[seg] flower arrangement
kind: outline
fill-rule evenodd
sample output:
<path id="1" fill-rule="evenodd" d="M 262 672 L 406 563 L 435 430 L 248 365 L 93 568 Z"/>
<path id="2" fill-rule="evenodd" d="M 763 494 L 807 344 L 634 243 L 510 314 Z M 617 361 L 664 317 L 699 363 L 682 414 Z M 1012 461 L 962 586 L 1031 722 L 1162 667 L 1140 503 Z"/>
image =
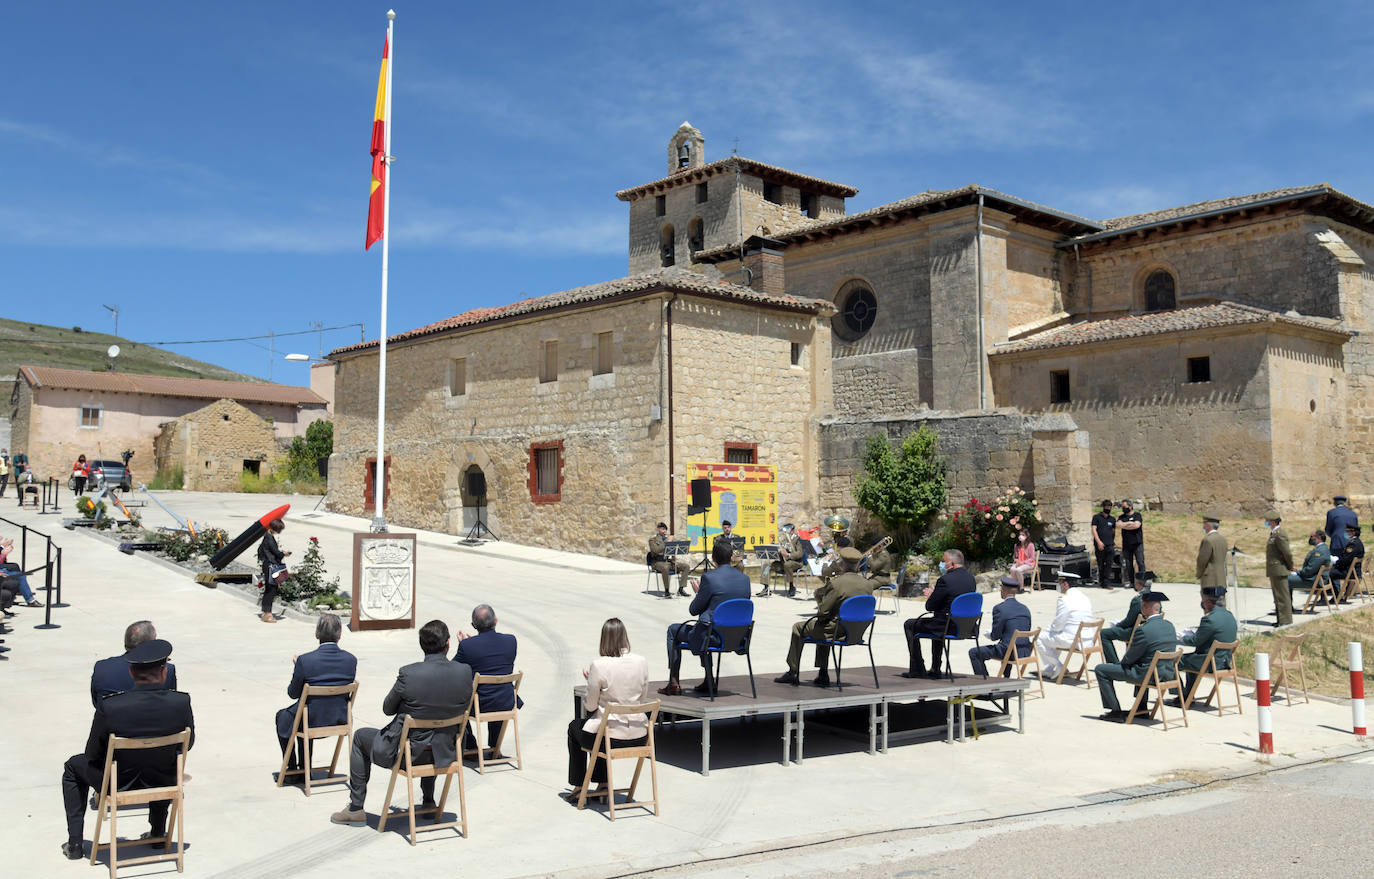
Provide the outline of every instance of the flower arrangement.
<path id="1" fill-rule="evenodd" d="M 1037 501 L 1027 496 L 1023 488 L 1011 488 L 988 503 L 973 497 L 958 510 L 944 519 L 944 528 L 937 538 L 938 548 L 958 548 L 971 560 L 998 560 L 1010 558 L 1014 547 L 1016 534 L 1022 527 L 1036 532 L 1041 524 Z"/>
<path id="2" fill-rule="evenodd" d="M 349 596 L 340 591 L 340 579 L 337 575 L 326 581 L 326 569 L 317 537 L 312 536 L 308 538 L 307 548 L 301 561 L 291 572 L 291 576 L 281 585 L 280 594 L 285 601 L 306 601 L 310 607 L 344 608 L 350 605 Z"/>

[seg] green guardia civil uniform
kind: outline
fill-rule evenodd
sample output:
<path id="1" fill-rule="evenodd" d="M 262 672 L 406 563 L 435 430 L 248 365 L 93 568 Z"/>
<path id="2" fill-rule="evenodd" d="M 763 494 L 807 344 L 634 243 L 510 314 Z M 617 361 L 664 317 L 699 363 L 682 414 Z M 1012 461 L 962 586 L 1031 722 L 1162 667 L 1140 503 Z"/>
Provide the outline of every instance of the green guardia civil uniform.
<path id="1" fill-rule="evenodd" d="M 1160 614 L 1143 621 L 1137 629 L 1120 663 L 1101 663 L 1094 668 L 1103 709 L 1111 711 L 1122 710 L 1114 689 L 1113 681 L 1123 681 L 1135 684 L 1143 682 L 1156 653 L 1160 651 L 1171 652 L 1177 649 L 1177 634 L 1174 626 Z M 1176 671 L 1172 664 L 1161 664 L 1158 669 L 1161 680 L 1173 680 L 1176 676 Z"/>
<path id="2" fill-rule="evenodd" d="M 875 551 L 870 557 L 866 574 L 871 586 L 889 585 L 891 581 L 892 555 L 884 548 Z"/>
<path id="3" fill-rule="evenodd" d="M 1132 597 L 1125 616 L 1113 626 L 1102 629 L 1101 635 L 1104 660 L 1109 663 L 1119 663 L 1120 659 L 1114 641 L 1120 641 L 1125 642 L 1129 640 L 1134 626 L 1142 611 L 1141 592 L 1137 591 Z"/>
<path id="4" fill-rule="evenodd" d="M 1205 535 L 1200 544 L 1196 567 L 1196 574 L 1201 587 L 1224 587 L 1226 583 L 1225 559 L 1228 548 L 1225 538 L 1217 531 L 1211 531 Z"/>
<path id="5" fill-rule="evenodd" d="M 1274 527 L 1271 531 L 1266 544 L 1266 574 L 1270 580 L 1278 625 L 1292 624 L 1292 594 L 1287 580 L 1293 567 L 1293 559 L 1289 539 L 1281 527 Z"/>
<path id="6" fill-rule="evenodd" d="M 1194 647 L 1194 652 L 1181 657 L 1178 664 L 1182 671 L 1195 673 L 1200 671 L 1213 642 L 1231 642 L 1237 639 L 1238 626 L 1234 616 L 1228 609 L 1218 606 L 1203 616 L 1195 632 L 1179 639 L 1180 644 Z M 1217 650 L 1215 657 L 1216 666 L 1220 669 L 1231 668 L 1232 654 L 1230 650 Z M 1191 691 L 1196 674 L 1185 674 L 1185 692 Z"/>

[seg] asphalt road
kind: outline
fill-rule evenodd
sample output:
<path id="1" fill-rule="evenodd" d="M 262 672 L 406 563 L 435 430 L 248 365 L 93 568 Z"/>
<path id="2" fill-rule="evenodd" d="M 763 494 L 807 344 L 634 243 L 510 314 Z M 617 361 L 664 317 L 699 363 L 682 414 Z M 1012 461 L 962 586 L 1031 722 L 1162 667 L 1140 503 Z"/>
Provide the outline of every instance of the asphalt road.
<path id="1" fill-rule="evenodd" d="M 976 876 L 1131 877 L 1205 876 L 1210 877 L 1373 876 L 1364 821 L 1374 799 L 1374 755 L 1365 754 L 1348 759 L 1290 768 L 1233 781 L 1211 782 L 1183 793 L 1045 812 L 999 821 L 985 821 L 851 839 L 768 852 L 647 875 L 709 877 L 827 879 L 846 874 L 885 879 Z M 923 799 L 937 795 L 918 787 L 912 791 L 910 811 L 913 824 L 919 822 Z M 842 808 L 842 797 L 829 800 Z"/>

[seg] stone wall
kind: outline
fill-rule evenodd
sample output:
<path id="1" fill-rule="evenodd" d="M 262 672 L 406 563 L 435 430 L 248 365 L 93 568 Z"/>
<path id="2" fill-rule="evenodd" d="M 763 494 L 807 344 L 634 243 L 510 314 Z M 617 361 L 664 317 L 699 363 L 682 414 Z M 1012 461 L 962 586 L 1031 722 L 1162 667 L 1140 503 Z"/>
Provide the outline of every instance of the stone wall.
<path id="1" fill-rule="evenodd" d="M 1251 326 L 1000 356 L 992 363 L 997 402 L 1031 412 L 1066 412 L 1091 435 L 1091 497 L 1158 499 L 1167 512 L 1200 512 L 1212 507 L 1259 516 L 1277 501 L 1285 512 L 1297 512 L 1300 494 L 1312 495 L 1321 470 L 1332 460 L 1326 451 L 1314 457 L 1311 449 L 1341 447 L 1338 434 L 1344 394 L 1338 346 Z M 1049 372 L 1069 370 L 1072 402 L 1049 404 Z M 1208 356 L 1211 381 L 1188 383 L 1187 359 Z M 1298 475 L 1296 482 L 1281 470 Z"/>
<path id="2" fill-rule="evenodd" d="M 231 400 L 222 399 L 187 415 L 163 424 L 154 442 L 155 471 L 169 473 L 179 467 L 184 474 L 184 490 L 203 491 L 239 491 L 240 476 L 249 461 L 257 462 L 259 476 L 271 474 L 273 459 L 278 455 L 278 446 L 273 425 L 243 406 Z"/>
<path id="3" fill-rule="evenodd" d="M 488 486 L 487 523 L 505 540 L 639 560 L 653 523 L 664 518 L 681 531 L 688 497 L 686 462 L 723 460 L 725 442 L 758 443 L 758 462 L 780 468 L 779 504 L 786 511 L 814 507 L 817 414 L 829 414 L 829 347 L 811 315 L 778 312 L 679 294 L 672 303 L 672 402 L 668 395 L 668 293 L 391 346 L 388 350 L 387 453 L 391 460 L 391 492 L 385 516 L 396 524 L 459 533 L 470 525 L 476 510 L 464 506 L 463 473 L 474 464 L 482 469 Z M 363 515 L 366 460 L 375 457 L 376 351 L 341 359 L 337 377 L 335 452 L 330 463 L 330 509 Z M 535 502 L 530 485 L 531 444 L 562 441 L 562 486 L 556 502 Z M 600 332 L 613 332 L 615 366 L 611 374 L 593 375 Z M 558 380 L 539 382 L 538 365 L 543 341 L 558 342 Z M 449 394 L 448 363 L 458 357 L 466 358 L 466 393 Z M 674 421 L 676 473 L 670 484 L 667 422 L 655 417 L 654 407 Z M 803 363 L 791 366 L 791 343 L 802 343 Z"/>
<path id="4" fill-rule="evenodd" d="M 1085 542 L 1091 510 L 1082 496 L 1087 479 L 1089 437 L 1066 415 L 1028 416 L 1009 409 L 983 413 L 926 413 L 916 416 L 866 421 L 836 419 L 821 424 L 821 516 L 837 512 L 853 519 L 855 533 L 880 532 L 883 527 L 858 507 L 853 495 L 870 435 L 885 435 L 893 445 L 927 425 L 937 434 L 937 450 L 946 459 L 949 510 L 955 510 L 972 497 L 988 500 L 1011 488 L 1020 487 L 1036 497 L 1048 533 L 1068 533 L 1072 541 Z"/>
<path id="5" fill-rule="evenodd" d="M 1350 466 L 1350 450 L 1360 445 L 1349 432 L 1348 395 L 1343 352 L 1333 344 L 1294 336 L 1271 336 L 1267 353 L 1268 363 L 1274 503 L 1287 515 L 1323 515 L 1334 495 L 1368 495 L 1369 489 L 1362 470 Z"/>

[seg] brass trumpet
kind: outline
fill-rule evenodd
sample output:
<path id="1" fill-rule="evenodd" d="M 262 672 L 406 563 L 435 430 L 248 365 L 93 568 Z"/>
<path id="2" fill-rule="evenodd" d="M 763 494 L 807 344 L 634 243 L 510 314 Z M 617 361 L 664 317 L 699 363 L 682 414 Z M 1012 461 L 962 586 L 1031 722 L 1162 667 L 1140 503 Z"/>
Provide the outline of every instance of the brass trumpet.
<path id="1" fill-rule="evenodd" d="M 825 526 L 831 531 L 834 536 L 842 536 L 846 534 L 850 526 L 850 522 L 846 517 L 837 514 L 827 517 L 824 521 Z"/>

